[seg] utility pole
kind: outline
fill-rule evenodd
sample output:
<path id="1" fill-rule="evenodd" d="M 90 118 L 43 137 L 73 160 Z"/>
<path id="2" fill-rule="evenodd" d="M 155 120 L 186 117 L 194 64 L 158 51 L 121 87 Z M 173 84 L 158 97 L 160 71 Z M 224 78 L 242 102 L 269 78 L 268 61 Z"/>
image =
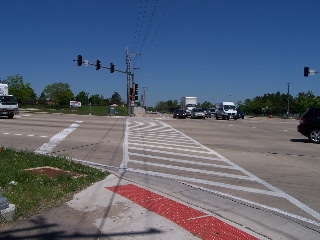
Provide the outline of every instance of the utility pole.
<path id="1" fill-rule="evenodd" d="M 148 88 L 147 87 L 143 87 L 143 91 L 142 100 L 143 98 L 142 105 L 144 109 L 146 106 L 146 95 L 147 97 L 146 91 Z"/>
<path id="2" fill-rule="evenodd" d="M 131 100 L 130 97 L 130 88 L 133 88 L 134 82 L 134 73 L 131 72 L 131 60 L 130 56 L 138 55 L 142 55 L 140 54 L 129 54 L 128 51 L 128 47 L 126 47 L 126 64 L 127 82 L 127 102 L 128 112 L 129 116 L 134 116 L 133 106 L 134 104 L 134 99 Z"/>
<path id="3" fill-rule="evenodd" d="M 286 83 L 288 84 L 288 101 L 287 99 L 288 103 L 287 114 L 287 118 L 289 118 L 290 110 L 290 93 L 289 89 L 290 83 Z"/>

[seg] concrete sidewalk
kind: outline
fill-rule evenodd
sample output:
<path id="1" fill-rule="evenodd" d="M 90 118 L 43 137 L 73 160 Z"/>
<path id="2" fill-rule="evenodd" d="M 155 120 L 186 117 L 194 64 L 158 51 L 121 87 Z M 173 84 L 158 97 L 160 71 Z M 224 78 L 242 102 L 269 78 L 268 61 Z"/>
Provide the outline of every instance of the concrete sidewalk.
<path id="1" fill-rule="evenodd" d="M 235 224 L 222 221 L 203 209 L 192 206 L 178 200 L 145 184 L 141 185 L 137 182 L 130 181 L 111 173 L 105 180 L 96 183 L 83 191 L 75 195 L 73 199 L 59 207 L 46 212 L 21 221 L 16 222 L 4 228 L 0 229 L 0 239 L 137 239 L 141 240 L 148 239 L 156 240 L 173 239 L 216 239 L 213 237 L 219 237 L 219 239 L 230 239 L 230 235 L 236 237 L 235 239 L 267 239 L 259 235 L 254 233 L 245 228 Z"/>

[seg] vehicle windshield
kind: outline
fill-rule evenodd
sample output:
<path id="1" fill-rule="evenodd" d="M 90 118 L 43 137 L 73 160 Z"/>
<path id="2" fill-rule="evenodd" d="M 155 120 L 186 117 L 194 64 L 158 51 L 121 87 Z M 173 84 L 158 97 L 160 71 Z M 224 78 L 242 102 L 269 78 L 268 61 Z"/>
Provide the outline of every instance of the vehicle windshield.
<path id="1" fill-rule="evenodd" d="M 196 104 L 187 104 L 187 107 L 196 107 Z"/>
<path id="2" fill-rule="evenodd" d="M 3 103 L 17 103 L 17 99 L 15 97 L 11 96 L 0 96 L 0 102 Z"/>
<path id="3" fill-rule="evenodd" d="M 232 110 L 236 110 L 235 106 L 231 105 L 224 105 L 224 109 L 225 111 Z"/>

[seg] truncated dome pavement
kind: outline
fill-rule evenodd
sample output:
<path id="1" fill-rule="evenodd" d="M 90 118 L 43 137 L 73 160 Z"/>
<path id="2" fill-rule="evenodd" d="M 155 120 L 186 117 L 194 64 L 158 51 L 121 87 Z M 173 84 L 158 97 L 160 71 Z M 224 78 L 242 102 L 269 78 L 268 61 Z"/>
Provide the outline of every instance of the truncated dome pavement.
<path id="1" fill-rule="evenodd" d="M 174 222 L 200 238 L 206 240 L 258 240 L 257 238 L 215 217 L 207 215 L 206 213 L 202 212 L 155 193 L 132 184 L 112 187 L 107 187 L 107 189 L 116 193 L 138 204 L 143 207 L 160 215 Z"/>

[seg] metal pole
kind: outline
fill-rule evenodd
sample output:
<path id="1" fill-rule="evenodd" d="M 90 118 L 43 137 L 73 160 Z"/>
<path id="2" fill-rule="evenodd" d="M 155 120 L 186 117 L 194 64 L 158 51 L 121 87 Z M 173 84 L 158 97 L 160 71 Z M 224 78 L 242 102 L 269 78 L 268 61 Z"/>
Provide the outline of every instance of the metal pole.
<path id="1" fill-rule="evenodd" d="M 128 113 L 130 117 L 131 115 L 131 110 L 130 93 L 130 86 L 131 88 L 130 81 L 130 76 L 131 75 L 127 74 L 127 103 Z M 128 52 L 128 47 L 126 47 L 126 72 L 129 73 L 130 71 L 130 60 Z"/>
<path id="2" fill-rule="evenodd" d="M 134 80 L 134 76 L 132 72 L 131 71 L 131 60 L 129 56 L 132 55 L 142 55 L 140 54 L 129 54 L 128 51 L 128 47 L 126 47 L 126 65 L 127 83 L 127 104 L 129 116 L 134 116 L 133 108 L 132 103 L 134 103 L 134 100 L 131 101 L 130 98 L 130 88 L 133 88 Z"/>
<path id="3" fill-rule="evenodd" d="M 290 93 L 289 89 L 290 83 L 286 83 L 288 84 L 288 101 L 287 99 L 288 103 L 287 116 L 289 119 L 290 109 L 290 98 L 289 100 Z"/>

